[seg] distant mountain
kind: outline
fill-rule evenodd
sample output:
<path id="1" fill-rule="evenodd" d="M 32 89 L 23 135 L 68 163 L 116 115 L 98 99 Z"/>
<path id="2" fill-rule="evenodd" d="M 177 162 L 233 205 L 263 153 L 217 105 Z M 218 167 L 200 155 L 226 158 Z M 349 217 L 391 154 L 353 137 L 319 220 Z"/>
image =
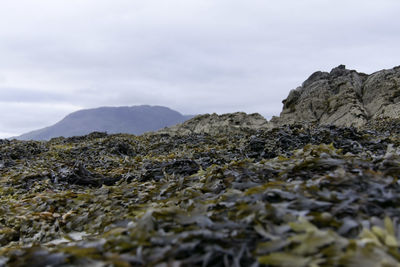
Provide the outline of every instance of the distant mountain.
<path id="1" fill-rule="evenodd" d="M 119 133 L 140 134 L 151 131 L 155 131 L 167 127 L 183 122 L 193 117 L 192 115 L 184 115 L 167 107 L 143 105 L 142 106 L 120 107 L 102 107 L 93 109 L 79 110 L 68 115 L 63 119 L 54 125 L 20 135 L 15 139 L 24 140 L 47 140 L 56 137 L 62 136 L 67 137 L 83 135 L 96 131 L 111 133 Z"/>

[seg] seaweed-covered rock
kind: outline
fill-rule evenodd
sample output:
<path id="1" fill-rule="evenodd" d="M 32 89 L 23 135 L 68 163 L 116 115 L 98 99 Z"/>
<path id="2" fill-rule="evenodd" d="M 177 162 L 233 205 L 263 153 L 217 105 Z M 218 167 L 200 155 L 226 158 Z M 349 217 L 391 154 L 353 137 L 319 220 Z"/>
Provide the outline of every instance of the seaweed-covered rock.
<path id="1" fill-rule="evenodd" d="M 382 117 L 382 118 L 369 121 L 364 127 L 366 129 L 372 130 L 385 133 L 389 135 L 399 135 L 400 133 L 400 117 L 396 118 L 394 118 Z"/>
<path id="2" fill-rule="evenodd" d="M 291 156 L 294 150 L 302 148 L 308 144 L 332 144 L 336 147 L 341 149 L 345 153 L 357 154 L 369 151 L 381 156 L 385 153 L 390 140 L 383 136 L 380 138 L 374 138 L 374 135 L 378 135 L 378 132 L 369 130 L 361 130 L 351 127 L 321 126 L 306 126 L 298 124 L 277 127 L 271 130 L 259 132 L 251 137 L 245 149 L 247 156 L 257 159 L 266 158 L 273 158 L 279 156 Z"/>
<path id="3" fill-rule="evenodd" d="M 179 159 L 168 162 L 155 163 L 151 162 L 144 164 L 144 171 L 141 177 L 141 181 L 154 180 L 159 180 L 164 178 L 164 174 L 172 175 L 176 175 L 189 176 L 195 173 L 199 170 L 199 166 L 194 160 L 186 159 Z"/>
<path id="4" fill-rule="evenodd" d="M 375 124 L 368 124 L 363 129 L 305 124 L 295 124 L 273 128 L 246 129 L 224 132 L 178 134 L 156 133 L 139 136 L 94 134 L 75 138 L 57 138 L 47 142 L 6 141 L 0 144 L 0 215 L 0 265 L 17 266 L 66 265 L 85 266 L 279 266 L 354 266 L 354 262 L 373 266 L 399 266 L 400 249 L 400 204 L 400 141 L 395 121 L 387 119 Z M 17 151 L 26 151 L 17 153 L 18 157 L 9 157 Z"/>
<path id="5" fill-rule="evenodd" d="M 64 167 L 59 170 L 58 175 L 55 175 L 54 180 L 57 182 L 65 182 L 69 184 L 87 186 L 95 186 L 97 187 L 103 185 L 112 185 L 121 178 L 119 177 L 104 177 L 103 175 L 94 173 L 86 169 L 83 163 L 77 162 L 72 168 L 68 168 Z"/>
<path id="6" fill-rule="evenodd" d="M 0 145 L 0 160 L 4 159 L 8 159 L 15 160 L 34 157 L 35 156 L 44 152 L 46 152 L 47 148 L 46 147 L 43 143 L 37 142 L 26 142 L 22 143 L 14 140 L 12 141 L 4 141 L 4 143 Z M 2 149 L 6 144 L 7 146 L 7 150 Z"/>

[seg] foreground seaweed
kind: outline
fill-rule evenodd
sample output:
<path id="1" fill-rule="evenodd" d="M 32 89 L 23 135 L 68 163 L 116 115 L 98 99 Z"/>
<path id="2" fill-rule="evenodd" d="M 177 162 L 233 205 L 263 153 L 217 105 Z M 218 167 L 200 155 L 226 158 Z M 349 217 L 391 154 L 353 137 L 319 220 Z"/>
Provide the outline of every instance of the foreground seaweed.
<path id="1" fill-rule="evenodd" d="M 273 129 L 269 131 L 245 131 L 228 135 L 186 135 L 150 134 L 141 136 L 94 134 L 82 137 L 52 139 L 48 142 L 0 141 L 0 265 L 17 266 L 277 266 L 399 266 L 400 216 L 400 159 L 399 138 L 380 129 L 360 131 L 350 128 L 324 127 L 307 127 L 292 125 Z"/>

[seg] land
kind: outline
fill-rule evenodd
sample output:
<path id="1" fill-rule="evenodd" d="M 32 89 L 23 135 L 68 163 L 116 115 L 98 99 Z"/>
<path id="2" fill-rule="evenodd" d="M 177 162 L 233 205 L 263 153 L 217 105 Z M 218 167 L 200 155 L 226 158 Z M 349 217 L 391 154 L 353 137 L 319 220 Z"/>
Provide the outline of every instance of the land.
<path id="1" fill-rule="evenodd" d="M 281 117 L 268 122 L 259 115 L 239 113 L 220 115 L 213 114 L 198 116 L 180 125 L 159 131 L 140 135 L 95 133 L 83 136 L 53 138 L 49 141 L 0 140 L 0 265 L 15 266 L 290 266 L 400 266 L 400 119 L 394 115 L 398 105 L 397 98 L 391 98 L 391 108 L 381 112 L 359 117 L 363 120 L 347 125 L 348 120 L 323 121 L 335 115 L 322 116 L 317 120 L 303 116 L 304 122 L 283 123 L 284 116 L 300 116 L 292 110 L 303 103 L 288 97 Z M 314 82 L 302 84 L 302 88 L 321 80 L 339 79 L 335 71 L 312 78 Z M 295 99 L 299 99 L 306 90 L 298 88 Z M 344 101 L 339 107 L 354 108 Z M 302 114 L 314 114 L 298 111 Z"/>

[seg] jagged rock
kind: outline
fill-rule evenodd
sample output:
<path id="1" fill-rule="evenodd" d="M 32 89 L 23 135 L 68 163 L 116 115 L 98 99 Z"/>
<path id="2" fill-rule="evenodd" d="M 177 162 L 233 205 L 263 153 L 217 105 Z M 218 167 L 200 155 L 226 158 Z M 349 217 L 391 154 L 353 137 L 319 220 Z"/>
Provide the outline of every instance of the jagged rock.
<path id="1" fill-rule="evenodd" d="M 184 135 L 204 133 L 213 135 L 214 134 L 228 134 L 254 130 L 265 129 L 272 127 L 265 118 L 258 113 L 248 114 L 241 112 L 237 112 L 235 113 L 231 113 L 219 115 L 215 113 L 202 115 L 197 116 L 181 124 L 159 131 L 158 133 L 163 133 Z"/>
<path id="2" fill-rule="evenodd" d="M 78 162 L 73 168 L 63 168 L 59 171 L 59 175 L 54 178 L 54 182 L 65 182 L 69 184 L 86 186 L 90 186 L 99 187 L 103 185 L 112 185 L 120 179 L 120 177 L 106 177 L 100 174 L 95 173 L 88 171 L 82 163 Z"/>
<path id="3" fill-rule="evenodd" d="M 298 88 L 290 92 L 288 97 L 283 102 L 284 106 L 279 118 L 275 117 L 270 121 L 276 125 L 293 124 L 302 121 L 315 123 L 323 125 L 350 126 L 360 127 L 366 124 L 369 120 L 384 117 L 395 118 L 399 117 L 400 111 L 400 67 L 396 67 L 390 70 L 383 70 L 369 75 L 352 70 L 347 70 L 343 64 L 331 70 L 330 73 L 317 71 L 313 74 Z"/>
<path id="4" fill-rule="evenodd" d="M 385 70 L 379 71 L 370 75 L 364 84 L 362 100 L 367 111 L 370 117 L 374 119 L 386 117 L 391 118 L 400 118 L 400 67 L 396 67 L 389 70 Z"/>

